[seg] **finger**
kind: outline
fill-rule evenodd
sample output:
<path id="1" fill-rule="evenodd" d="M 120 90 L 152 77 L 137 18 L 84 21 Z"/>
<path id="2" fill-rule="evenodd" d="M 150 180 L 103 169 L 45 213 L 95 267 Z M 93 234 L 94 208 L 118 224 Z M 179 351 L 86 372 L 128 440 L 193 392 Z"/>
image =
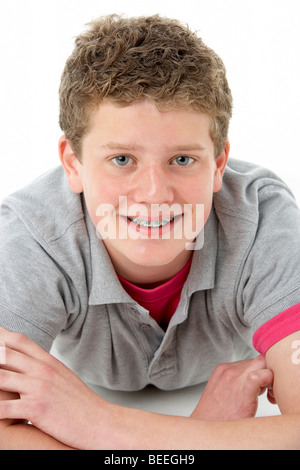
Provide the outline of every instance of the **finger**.
<path id="1" fill-rule="evenodd" d="M 17 393 L 20 395 L 26 394 L 32 388 L 34 388 L 33 384 L 32 379 L 25 375 L 10 371 L 5 370 L 1 368 L 0 371 L 0 390 Z"/>
<path id="2" fill-rule="evenodd" d="M 268 370 L 265 358 L 263 355 L 259 355 L 253 359 L 246 361 L 246 366 L 243 371 L 241 375 L 244 379 L 246 383 L 247 380 L 250 373 L 250 381 L 251 379 L 251 375 L 253 372 L 253 381 L 260 378 L 264 377 L 265 372 L 264 372 L 256 377 L 255 373 L 263 369 L 264 371 Z M 273 376 L 272 372 L 269 377 Z"/>
<path id="3" fill-rule="evenodd" d="M 267 398 L 270 403 L 276 405 L 277 403 L 277 401 L 273 393 L 273 389 L 269 389 L 267 394 Z"/>
<path id="4" fill-rule="evenodd" d="M 31 357 L 26 354 L 21 353 L 12 349 L 8 347 L 5 347 L 5 360 L 0 364 L 0 368 L 3 369 L 21 373 L 31 373 L 37 365 L 38 361 Z"/>
<path id="5" fill-rule="evenodd" d="M 33 420 L 31 417 L 33 404 L 31 400 L 12 399 L 14 400 L 6 400 L 0 401 L 0 420 L 9 419 L 16 419 L 27 420 L 32 422 Z"/>
<path id="6" fill-rule="evenodd" d="M 252 370 L 266 369 L 266 361 L 264 356 L 263 355 L 259 355 L 249 361 L 249 369 Z"/>
<path id="7" fill-rule="evenodd" d="M 35 357 L 36 359 L 40 359 L 46 361 L 49 354 L 41 347 L 36 343 L 24 335 L 19 333 L 13 332 L 0 327 L 0 340 L 3 349 L 3 345 L 16 351 L 26 354 L 31 357 Z"/>
<path id="8" fill-rule="evenodd" d="M 259 355 L 252 359 L 250 359 L 238 361 L 232 363 L 228 363 L 228 367 L 231 367 L 235 369 L 241 368 L 241 375 L 247 376 L 249 372 L 262 369 L 266 369 L 267 367 L 266 363 L 265 358 L 263 355 Z"/>
<path id="9" fill-rule="evenodd" d="M 273 383 L 273 373 L 268 369 L 261 369 L 259 370 L 251 371 L 247 376 L 242 388 L 242 392 L 247 399 L 253 399 L 264 393 L 266 388 L 271 388 Z"/>
<path id="10" fill-rule="evenodd" d="M 0 340 L 0 367 L 1 365 L 6 363 L 6 347 L 5 342 L 4 342 Z"/>

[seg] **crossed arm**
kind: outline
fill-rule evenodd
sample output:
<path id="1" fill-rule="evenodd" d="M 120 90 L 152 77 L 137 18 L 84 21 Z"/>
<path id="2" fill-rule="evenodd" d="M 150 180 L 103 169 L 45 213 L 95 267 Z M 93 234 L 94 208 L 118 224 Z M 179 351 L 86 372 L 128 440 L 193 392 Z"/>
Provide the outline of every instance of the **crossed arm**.
<path id="1" fill-rule="evenodd" d="M 0 448 L 7 449 L 200 449 L 300 449 L 300 407 L 299 402 L 300 378 L 299 365 L 292 358 L 295 351 L 292 347 L 296 340 L 300 340 L 300 332 L 291 335 L 270 348 L 265 358 L 260 356 L 253 360 L 224 364 L 216 368 L 210 379 L 198 404 L 190 417 L 177 417 L 130 409 L 108 403 L 91 390 L 70 370 L 37 345 L 23 336 L 0 329 L 0 344 L 5 344 L 5 363 L 0 366 Z M 270 401 L 275 402 L 275 396 L 283 415 L 276 417 L 254 418 L 257 407 L 257 398 L 267 387 Z"/>

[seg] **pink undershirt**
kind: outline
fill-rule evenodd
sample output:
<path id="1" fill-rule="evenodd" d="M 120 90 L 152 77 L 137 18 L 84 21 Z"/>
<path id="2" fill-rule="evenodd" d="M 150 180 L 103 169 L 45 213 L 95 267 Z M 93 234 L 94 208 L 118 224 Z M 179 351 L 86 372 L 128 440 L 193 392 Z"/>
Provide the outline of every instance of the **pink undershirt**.
<path id="1" fill-rule="evenodd" d="M 150 314 L 156 321 L 160 325 L 165 328 L 168 324 L 174 313 L 175 312 L 179 302 L 182 289 L 188 275 L 192 260 L 192 256 L 188 263 L 172 278 L 168 281 L 154 288 L 142 288 L 133 284 L 118 276 L 121 283 L 128 294 L 143 307 L 148 310 Z"/>
<path id="2" fill-rule="evenodd" d="M 180 298 L 182 288 L 187 278 L 190 269 L 192 256 L 189 261 L 180 272 L 179 272 L 171 279 L 165 283 L 154 288 L 142 288 L 133 284 L 118 276 L 120 281 L 124 288 L 131 297 L 146 309 L 147 309 L 154 320 L 165 329 L 177 308 Z M 253 347 L 261 354 L 265 354 L 269 348 L 282 339 L 294 332 L 300 330 L 300 302 L 274 317 L 261 326 L 255 333 L 253 337 Z"/>

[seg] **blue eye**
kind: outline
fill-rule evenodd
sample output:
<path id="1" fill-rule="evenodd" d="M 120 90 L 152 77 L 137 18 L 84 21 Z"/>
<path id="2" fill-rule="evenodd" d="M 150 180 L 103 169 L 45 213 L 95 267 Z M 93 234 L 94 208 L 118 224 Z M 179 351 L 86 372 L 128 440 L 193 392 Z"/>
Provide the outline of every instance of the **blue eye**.
<path id="1" fill-rule="evenodd" d="M 192 157 L 184 156 L 178 156 L 173 160 L 177 166 L 186 166 L 191 164 L 194 160 Z"/>
<path id="2" fill-rule="evenodd" d="M 118 156 L 113 158 L 112 161 L 113 161 L 115 165 L 120 166 L 124 166 L 128 165 L 131 162 L 132 158 L 126 155 L 120 155 Z"/>

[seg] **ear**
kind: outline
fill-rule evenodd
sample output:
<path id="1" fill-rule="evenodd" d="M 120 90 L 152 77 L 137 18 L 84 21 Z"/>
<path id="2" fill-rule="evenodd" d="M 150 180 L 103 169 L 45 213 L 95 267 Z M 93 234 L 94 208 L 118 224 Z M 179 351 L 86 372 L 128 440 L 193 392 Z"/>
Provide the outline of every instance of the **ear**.
<path id="1" fill-rule="evenodd" d="M 214 176 L 213 193 L 217 192 L 221 189 L 223 176 L 229 156 L 230 146 L 229 140 L 226 140 L 225 146 L 223 152 L 216 158 L 215 163 L 215 171 Z"/>
<path id="2" fill-rule="evenodd" d="M 59 139 L 59 157 L 67 177 L 70 189 L 76 193 L 83 193 L 83 188 L 81 176 L 81 164 L 76 156 L 73 151 L 71 146 L 69 142 L 64 135 Z"/>

